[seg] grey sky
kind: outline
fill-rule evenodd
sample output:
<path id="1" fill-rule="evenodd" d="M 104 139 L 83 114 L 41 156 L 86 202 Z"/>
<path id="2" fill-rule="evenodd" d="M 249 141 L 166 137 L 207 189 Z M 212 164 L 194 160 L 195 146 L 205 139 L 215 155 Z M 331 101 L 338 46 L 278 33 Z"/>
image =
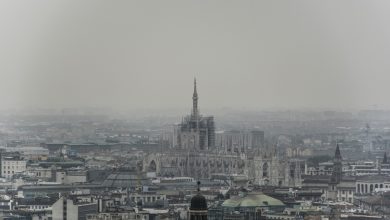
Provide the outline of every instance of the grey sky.
<path id="1" fill-rule="evenodd" d="M 390 108 L 390 5 L 390 1 L 312 1 L 106 1 L 1 1 L 0 6 L 0 108 L 21 108 L 106 107 L 121 109 L 132 108 L 182 108 L 190 105 L 193 77 L 197 76 L 201 108 L 217 108 L 222 107 L 255 109 L 274 108 L 371 108 L 373 104 L 381 108 Z"/>

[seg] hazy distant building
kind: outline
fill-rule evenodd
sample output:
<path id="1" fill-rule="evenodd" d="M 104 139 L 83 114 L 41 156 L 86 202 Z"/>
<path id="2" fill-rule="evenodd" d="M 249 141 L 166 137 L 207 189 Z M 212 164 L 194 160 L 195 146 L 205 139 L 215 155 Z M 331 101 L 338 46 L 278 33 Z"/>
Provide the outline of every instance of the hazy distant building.
<path id="1" fill-rule="evenodd" d="M 244 153 L 250 151 L 264 147 L 264 131 L 256 130 L 246 130 L 242 131 L 236 130 L 231 131 L 227 131 L 219 132 L 216 135 L 216 147 L 221 150 L 228 152 Z"/>
<path id="2" fill-rule="evenodd" d="M 233 132 L 228 132 L 223 136 L 218 136 L 218 147 L 216 144 L 215 126 L 213 117 L 204 117 L 199 114 L 198 105 L 198 96 L 195 81 L 192 99 L 193 103 L 191 115 L 185 117 L 182 121 L 176 128 L 174 133 L 177 141 L 173 148 L 164 148 L 166 151 L 149 153 L 143 160 L 143 170 L 146 172 L 154 172 L 159 176 L 186 176 L 196 178 L 209 178 L 214 174 L 236 174 L 245 175 L 253 184 L 264 185 L 295 186 L 300 186 L 301 182 L 301 173 L 303 173 L 305 167 L 303 161 L 292 158 L 287 160 L 279 158 L 277 150 L 275 146 L 265 146 L 264 141 L 264 132 L 255 130 L 251 131 Z"/>
<path id="3" fill-rule="evenodd" d="M 215 130 L 214 119 L 212 116 L 206 117 L 200 115 L 198 107 L 198 97 L 196 84 L 196 80 L 194 81 L 193 104 L 191 114 L 183 118 L 182 122 L 178 126 L 176 134 L 177 140 L 177 146 L 180 148 L 186 149 L 207 150 L 211 148 L 215 145 Z"/>
<path id="4" fill-rule="evenodd" d="M 198 97 L 195 80 L 192 100 L 192 110 L 190 115 L 183 118 L 182 122 L 175 128 L 174 136 L 177 141 L 173 148 L 168 149 L 164 152 L 159 153 L 155 152 L 148 155 L 144 160 L 144 171 L 151 172 L 155 172 L 161 176 L 186 176 L 198 178 L 208 178 L 214 173 L 225 173 L 229 174 L 236 173 L 245 173 L 245 163 L 239 154 L 224 154 L 215 148 L 215 128 L 213 116 L 205 117 L 200 115 L 198 108 Z"/>
<path id="5" fill-rule="evenodd" d="M 373 151 L 373 149 L 372 136 L 371 138 L 372 135 L 370 131 L 371 131 L 371 129 L 369 125 L 370 124 L 366 124 L 365 131 L 364 139 L 363 150 L 365 152 L 369 152 Z"/>

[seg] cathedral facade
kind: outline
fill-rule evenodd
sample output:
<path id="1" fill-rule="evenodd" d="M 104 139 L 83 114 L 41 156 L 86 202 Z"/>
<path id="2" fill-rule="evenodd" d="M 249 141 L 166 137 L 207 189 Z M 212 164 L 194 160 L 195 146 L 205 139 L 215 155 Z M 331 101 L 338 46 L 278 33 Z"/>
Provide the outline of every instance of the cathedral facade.
<path id="1" fill-rule="evenodd" d="M 210 116 L 205 117 L 200 114 L 198 107 L 198 95 L 196 85 L 196 81 L 194 81 L 194 89 L 192 99 L 193 103 L 191 114 L 183 118 L 182 122 L 174 128 L 174 133 L 175 144 L 170 148 L 164 149 L 164 151 L 151 153 L 146 156 L 143 161 L 143 169 L 147 172 L 154 172 L 159 176 L 184 176 L 196 178 L 211 178 L 213 174 L 227 174 L 225 175 L 237 174 L 246 175 L 252 183 L 260 185 L 291 186 L 299 186 L 301 171 L 296 161 L 286 160 L 280 159 L 274 146 L 270 147 L 264 144 L 259 144 L 260 138 L 247 143 L 253 142 L 255 146 L 245 147 L 245 151 L 238 151 L 222 149 L 215 146 L 216 140 L 214 118 Z"/>

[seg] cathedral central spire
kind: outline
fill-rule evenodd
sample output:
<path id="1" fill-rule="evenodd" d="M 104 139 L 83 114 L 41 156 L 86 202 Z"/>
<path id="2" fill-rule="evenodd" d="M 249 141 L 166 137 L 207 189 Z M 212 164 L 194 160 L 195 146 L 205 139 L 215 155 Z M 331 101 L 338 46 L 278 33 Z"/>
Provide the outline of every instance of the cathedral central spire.
<path id="1" fill-rule="evenodd" d="M 194 78 L 194 90 L 192 100 L 193 98 L 193 107 L 192 112 L 193 110 L 192 114 L 194 117 L 198 117 L 198 97 L 196 83 L 196 78 Z"/>

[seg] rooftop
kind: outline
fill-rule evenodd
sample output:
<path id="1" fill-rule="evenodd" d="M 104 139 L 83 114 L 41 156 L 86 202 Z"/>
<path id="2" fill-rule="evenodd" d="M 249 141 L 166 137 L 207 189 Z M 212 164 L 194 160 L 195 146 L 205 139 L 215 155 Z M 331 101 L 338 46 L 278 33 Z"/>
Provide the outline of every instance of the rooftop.
<path id="1" fill-rule="evenodd" d="M 225 207 L 260 207 L 279 206 L 285 206 L 285 204 L 279 200 L 261 193 L 253 194 L 252 195 L 251 193 L 244 196 L 236 196 L 223 202 L 222 206 Z"/>

